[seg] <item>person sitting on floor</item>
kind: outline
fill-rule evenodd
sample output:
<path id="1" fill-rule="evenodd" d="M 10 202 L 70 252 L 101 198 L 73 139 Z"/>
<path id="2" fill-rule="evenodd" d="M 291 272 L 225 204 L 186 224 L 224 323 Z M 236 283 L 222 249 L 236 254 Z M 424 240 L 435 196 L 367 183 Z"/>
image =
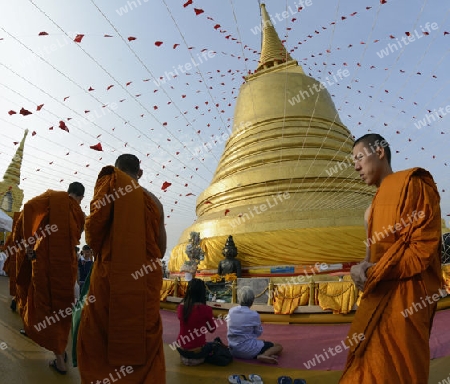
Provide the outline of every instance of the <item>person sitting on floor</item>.
<path id="1" fill-rule="evenodd" d="M 206 305 L 206 287 L 203 280 L 195 278 L 189 281 L 185 297 L 182 302 L 177 308 L 177 316 L 180 322 L 180 331 L 177 340 L 177 349 L 180 354 L 181 362 L 186 365 L 191 366 L 202 364 L 209 353 L 211 349 L 210 343 L 206 343 L 206 333 L 215 331 L 216 327 L 213 316 L 212 308 Z"/>
<path id="2" fill-rule="evenodd" d="M 257 359 L 264 363 L 277 364 L 279 355 L 283 349 L 281 345 L 257 338 L 262 335 L 263 329 L 261 324 L 260 315 L 256 311 L 249 309 L 253 304 L 255 296 L 253 291 L 249 286 L 245 286 L 238 290 L 238 301 L 240 305 L 230 309 L 227 317 L 228 333 L 227 332 L 228 343 L 233 357 L 244 359 Z"/>

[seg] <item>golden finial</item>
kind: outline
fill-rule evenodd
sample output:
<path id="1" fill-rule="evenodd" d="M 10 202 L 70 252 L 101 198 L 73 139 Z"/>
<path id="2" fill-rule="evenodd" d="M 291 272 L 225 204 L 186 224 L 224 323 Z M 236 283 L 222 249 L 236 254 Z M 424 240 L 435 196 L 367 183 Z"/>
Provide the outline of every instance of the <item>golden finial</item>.
<path id="1" fill-rule="evenodd" d="M 261 54 L 257 71 L 267 68 L 273 67 L 273 66 L 293 60 L 292 58 L 286 50 L 279 37 L 275 29 L 265 8 L 265 4 L 261 4 L 262 16 L 262 43 Z"/>
<path id="2" fill-rule="evenodd" d="M 18 186 L 20 183 L 20 172 L 23 156 L 24 145 L 26 137 L 28 133 L 28 129 L 26 129 L 24 136 L 9 166 L 5 172 L 3 179 L 13 184 Z"/>

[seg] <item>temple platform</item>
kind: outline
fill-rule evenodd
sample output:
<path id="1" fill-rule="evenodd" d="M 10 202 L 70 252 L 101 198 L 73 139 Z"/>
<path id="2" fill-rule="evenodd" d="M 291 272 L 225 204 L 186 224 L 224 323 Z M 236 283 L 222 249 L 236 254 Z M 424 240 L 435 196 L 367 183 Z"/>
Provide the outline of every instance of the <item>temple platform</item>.
<path id="1" fill-rule="evenodd" d="M 230 308 L 237 304 L 237 290 L 243 286 L 250 286 L 255 294 L 255 301 L 252 308 L 258 312 L 263 322 L 298 324 L 335 324 L 352 322 L 361 294 L 351 279 L 350 272 L 351 263 L 344 264 L 328 265 L 325 270 L 314 266 L 288 266 L 256 267 L 244 269 L 243 277 L 235 279 L 221 278 L 214 270 L 197 272 L 196 277 L 205 280 L 209 300 L 207 302 L 213 309 L 215 316 L 225 316 Z M 184 296 L 188 282 L 184 278 L 184 274 L 171 274 L 171 278 L 164 280 L 161 296 L 161 309 L 174 310 Z M 438 311 L 450 308 L 450 264 L 442 265 L 442 272 L 446 284 L 440 292 L 441 297 L 438 302 Z"/>

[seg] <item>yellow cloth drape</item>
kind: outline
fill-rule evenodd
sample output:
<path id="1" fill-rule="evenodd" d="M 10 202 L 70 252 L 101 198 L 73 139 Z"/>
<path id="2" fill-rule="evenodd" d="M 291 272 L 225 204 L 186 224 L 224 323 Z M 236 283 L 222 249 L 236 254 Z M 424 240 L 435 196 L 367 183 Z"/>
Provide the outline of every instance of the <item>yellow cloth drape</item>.
<path id="1" fill-rule="evenodd" d="M 363 227 L 350 227 L 303 228 L 279 231 L 253 232 L 242 234 L 232 234 L 238 251 L 238 258 L 241 262 L 243 267 L 253 266 L 298 265 L 313 264 L 318 261 L 331 264 L 336 263 L 360 261 L 365 257 L 365 245 L 363 241 L 367 238 Z M 199 265 L 198 269 L 216 269 L 223 258 L 222 251 L 228 236 L 219 236 L 201 239 L 201 247 L 205 254 L 205 258 Z M 187 257 L 185 250 L 188 243 L 187 240 L 173 248 L 168 267 L 171 272 L 179 272 Z M 333 239 L 340 239 L 334 242 Z"/>
<path id="2" fill-rule="evenodd" d="M 188 283 L 187 281 L 180 281 L 178 284 L 178 290 L 177 294 L 179 298 L 184 298 L 187 289 Z"/>
<path id="3" fill-rule="evenodd" d="M 174 285 L 175 285 L 173 280 L 168 280 L 164 279 L 160 293 L 160 301 L 166 301 L 166 300 L 168 296 L 172 296 L 174 292 Z"/>
<path id="4" fill-rule="evenodd" d="M 324 310 L 332 310 L 334 314 L 346 314 L 351 311 L 356 301 L 356 290 L 355 285 L 351 282 L 333 282 L 329 283 L 317 283 L 316 294 L 318 305 Z"/>
<path id="5" fill-rule="evenodd" d="M 309 298 L 309 284 L 298 284 L 294 285 L 290 284 L 280 284 L 282 285 L 277 285 L 274 291 L 273 298 L 274 314 L 292 314 L 298 306 L 303 306 L 308 304 Z"/>
<path id="6" fill-rule="evenodd" d="M 450 295 L 450 264 L 445 264 L 447 265 L 442 265 L 442 273 L 444 281 L 444 288 Z"/>

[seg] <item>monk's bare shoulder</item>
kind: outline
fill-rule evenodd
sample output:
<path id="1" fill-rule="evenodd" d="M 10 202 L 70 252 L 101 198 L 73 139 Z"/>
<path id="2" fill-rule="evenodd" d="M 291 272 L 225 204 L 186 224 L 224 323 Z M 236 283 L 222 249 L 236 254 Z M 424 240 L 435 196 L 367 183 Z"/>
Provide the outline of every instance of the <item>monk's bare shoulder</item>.
<path id="1" fill-rule="evenodd" d="M 368 205 L 370 206 L 366 209 L 364 216 L 364 222 L 367 229 L 367 227 L 370 217 L 371 213 L 372 205 Z"/>

